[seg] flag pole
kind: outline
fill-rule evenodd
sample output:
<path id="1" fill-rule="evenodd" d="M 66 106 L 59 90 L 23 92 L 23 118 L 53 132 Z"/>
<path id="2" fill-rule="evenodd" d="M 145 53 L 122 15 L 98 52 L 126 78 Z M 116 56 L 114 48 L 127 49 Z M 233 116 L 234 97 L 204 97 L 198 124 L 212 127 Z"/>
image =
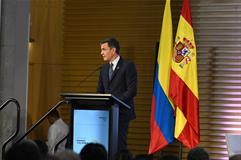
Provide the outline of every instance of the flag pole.
<path id="1" fill-rule="evenodd" d="M 163 155 L 162 151 L 160 150 L 159 152 L 158 159 L 160 159 Z"/>
<path id="2" fill-rule="evenodd" d="M 182 144 L 183 143 L 179 142 L 179 160 L 182 160 Z"/>

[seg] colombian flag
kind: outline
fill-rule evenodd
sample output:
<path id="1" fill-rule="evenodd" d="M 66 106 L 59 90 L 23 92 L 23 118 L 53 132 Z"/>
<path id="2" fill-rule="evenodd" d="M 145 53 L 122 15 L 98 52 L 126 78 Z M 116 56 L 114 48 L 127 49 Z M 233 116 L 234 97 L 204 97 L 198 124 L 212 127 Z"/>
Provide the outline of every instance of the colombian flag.
<path id="1" fill-rule="evenodd" d="M 170 89 L 169 94 L 171 99 L 175 106 L 175 117 L 176 115 L 175 124 L 175 138 L 176 138 L 189 148 L 195 147 L 199 142 L 199 105 L 198 88 L 197 75 L 196 48 L 192 23 L 190 8 L 190 4 L 189 0 L 183 0 L 183 4 L 175 40 L 170 77 Z"/>
<path id="2" fill-rule="evenodd" d="M 158 54 L 157 63 L 155 71 L 154 84 L 154 89 L 152 99 L 151 121 L 150 124 L 150 138 L 149 155 L 159 150 L 164 147 L 170 143 L 174 141 L 174 110 L 170 101 L 168 97 L 169 90 L 170 76 L 171 62 L 173 50 L 172 20 L 170 4 L 170 0 L 166 0 L 161 32 L 160 43 Z"/>

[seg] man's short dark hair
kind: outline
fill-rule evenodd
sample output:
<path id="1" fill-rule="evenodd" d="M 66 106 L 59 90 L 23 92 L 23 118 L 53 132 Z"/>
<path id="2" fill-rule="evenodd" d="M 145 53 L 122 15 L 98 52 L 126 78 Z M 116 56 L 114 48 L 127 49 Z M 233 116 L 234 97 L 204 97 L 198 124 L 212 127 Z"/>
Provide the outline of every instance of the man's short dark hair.
<path id="1" fill-rule="evenodd" d="M 54 110 L 50 112 L 49 116 L 59 118 L 59 116 L 60 118 L 59 113 L 57 109 L 54 109 Z"/>
<path id="2" fill-rule="evenodd" d="M 101 41 L 100 42 L 101 45 L 105 43 L 108 43 L 108 46 L 111 48 L 116 48 L 116 53 L 119 54 L 120 52 L 120 47 L 119 43 L 115 38 L 111 37 L 106 39 L 105 39 Z"/>
<path id="3" fill-rule="evenodd" d="M 209 156 L 208 152 L 203 148 L 201 147 L 198 147 L 194 148 L 189 151 L 187 159 L 190 160 L 209 160 Z"/>
<path id="4" fill-rule="evenodd" d="M 107 152 L 105 148 L 102 144 L 96 143 L 89 143 L 84 146 L 79 154 L 81 160 L 107 160 Z"/>

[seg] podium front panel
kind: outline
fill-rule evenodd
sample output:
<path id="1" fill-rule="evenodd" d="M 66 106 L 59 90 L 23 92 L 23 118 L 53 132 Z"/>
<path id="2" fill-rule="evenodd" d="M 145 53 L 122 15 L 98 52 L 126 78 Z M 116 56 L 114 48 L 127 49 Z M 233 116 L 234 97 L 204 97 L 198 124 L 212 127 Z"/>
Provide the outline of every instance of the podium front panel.
<path id="1" fill-rule="evenodd" d="M 110 144 L 110 131 L 111 127 L 110 123 L 111 119 L 111 112 L 110 107 L 104 107 L 106 106 L 98 107 L 93 107 L 87 106 L 89 107 L 74 106 L 72 109 L 72 144 L 73 151 L 77 153 L 79 153 L 84 146 L 89 143 L 98 143 L 102 144 L 106 148 L 107 152 L 109 152 Z"/>

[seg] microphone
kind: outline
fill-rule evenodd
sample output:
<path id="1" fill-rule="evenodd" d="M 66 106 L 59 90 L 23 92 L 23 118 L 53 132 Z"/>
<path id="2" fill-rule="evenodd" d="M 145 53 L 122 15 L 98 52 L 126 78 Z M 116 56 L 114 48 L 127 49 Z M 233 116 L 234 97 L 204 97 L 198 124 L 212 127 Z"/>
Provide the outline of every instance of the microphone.
<path id="1" fill-rule="evenodd" d="M 94 75 L 94 73 L 102 69 L 102 66 L 99 66 L 96 68 L 86 76 L 80 81 L 79 85 L 80 85 L 87 80 L 92 76 Z"/>

